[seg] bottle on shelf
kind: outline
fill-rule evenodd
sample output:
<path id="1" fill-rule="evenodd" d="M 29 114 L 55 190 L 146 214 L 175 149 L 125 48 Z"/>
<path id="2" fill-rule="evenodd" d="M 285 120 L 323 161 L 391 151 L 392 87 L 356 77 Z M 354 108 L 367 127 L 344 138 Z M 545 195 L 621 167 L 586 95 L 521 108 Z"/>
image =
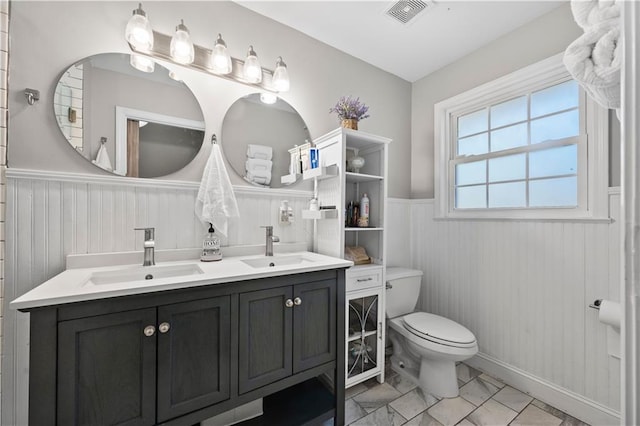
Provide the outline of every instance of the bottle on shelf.
<path id="1" fill-rule="evenodd" d="M 369 199 L 366 192 L 364 193 L 361 199 L 360 204 L 360 216 L 357 223 L 357 227 L 369 227 Z"/>

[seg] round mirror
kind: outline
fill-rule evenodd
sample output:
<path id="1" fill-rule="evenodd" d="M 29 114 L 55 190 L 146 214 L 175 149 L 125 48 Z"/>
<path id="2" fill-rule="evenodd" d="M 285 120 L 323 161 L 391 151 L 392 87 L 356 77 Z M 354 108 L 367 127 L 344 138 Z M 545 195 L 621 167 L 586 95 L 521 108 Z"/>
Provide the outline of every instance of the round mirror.
<path id="1" fill-rule="evenodd" d="M 54 114 L 60 130 L 71 146 L 88 161 L 103 169 L 122 176 L 150 178 L 168 175 L 181 169 L 193 159 L 201 148 L 204 138 L 205 125 L 202 111 L 193 94 L 183 82 L 171 79 L 169 70 L 148 59 L 143 68 L 135 60 L 141 58 L 119 53 L 103 53 L 86 58 L 69 67 L 62 75 L 57 84 L 54 96 Z"/>
<path id="2" fill-rule="evenodd" d="M 227 160 L 236 173 L 247 181 L 255 185 L 276 188 L 296 182 L 300 176 L 290 172 L 290 150 L 311 140 L 306 124 L 294 108 L 286 102 L 279 98 L 273 103 L 264 103 L 264 97 L 257 93 L 242 97 L 231 105 L 223 120 L 221 134 L 221 144 Z"/>

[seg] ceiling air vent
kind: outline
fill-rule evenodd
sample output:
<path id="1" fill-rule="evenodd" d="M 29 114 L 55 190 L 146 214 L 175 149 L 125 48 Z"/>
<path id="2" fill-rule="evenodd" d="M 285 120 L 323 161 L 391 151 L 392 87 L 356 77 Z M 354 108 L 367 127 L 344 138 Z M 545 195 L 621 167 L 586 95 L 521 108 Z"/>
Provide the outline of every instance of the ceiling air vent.
<path id="1" fill-rule="evenodd" d="M 425 10 L 430 6 L 432 6 L 432 2 L 420 0 L 402 0 L 395 3 L 387 10 L 386 14 L 403 24 L 407 24 L 419 14 Z"/>

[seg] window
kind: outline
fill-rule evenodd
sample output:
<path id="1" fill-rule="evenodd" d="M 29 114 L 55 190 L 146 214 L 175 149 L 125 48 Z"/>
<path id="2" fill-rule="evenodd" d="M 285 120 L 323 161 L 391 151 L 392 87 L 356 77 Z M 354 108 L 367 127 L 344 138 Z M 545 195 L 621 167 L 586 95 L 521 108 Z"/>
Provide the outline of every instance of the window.
<path id="1" fill-rule="evenodd" d="M 592 218 L 606 215 L 607 161 L 607 112 L 589 101 L 579 86 L 567 73 L 559 57 L 554 57 L 442 102 L 436 105 L 436 186 L 436 200 L 441 217 L 502 218 Z"/>

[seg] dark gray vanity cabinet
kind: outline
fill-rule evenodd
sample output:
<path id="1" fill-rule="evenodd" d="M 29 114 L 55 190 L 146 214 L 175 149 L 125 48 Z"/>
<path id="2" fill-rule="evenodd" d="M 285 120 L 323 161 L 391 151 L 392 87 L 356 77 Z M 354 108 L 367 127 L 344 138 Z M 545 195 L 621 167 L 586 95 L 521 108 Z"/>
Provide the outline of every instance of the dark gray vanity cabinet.
<path id="1" fill-rule="evenodd" d="M 158 310 L 157 407 L 158 422 L 165 421 L 230 398 L 230 332 L 231 328 L 230 307 L 230 296 L 220 297 L 162 306 Z"/>
<path id="2" fill-rule="evenodd" d="M 151 308 L 60 322 L 58 326 L 58 392 L 59 398 L 57 420 L 58 425 L 92 425 L 103 424 L 144 425 L 153 424 L 155 417 L 156 363 L 156 340 L 154 336 L 147 337 L 141 331 L 150 324 L 156 324 L 156 310 Z"/>
<path id="3" fill-rule="evenodd" d="M 150 425 L 158 421 L 168 420 L 230 398 L 230 296 L 213 298 L 60 322 L 58 326 L 58 394 L 60 398 L 58 405 L 58 425 L 97 425 L 101 424 Z"/>
<path id="4" fill-rule="evenodd" d="M 93 300 L 27 309 L 30 314 L 29 424 L 53 426 L 92 425 L 191 425 L 259 398 L 264 398 L 264 415 L 243 423 L 244 426 L 320 424 L 333 416 L 336 425 L 344 424 L 344 317 L 345 291 L 344 268 L 237 282 L 205 284 L 190 288 Z"/>
<path id="5" fill-rule="evenodd" d="M 242 394 L 291 375 L 331 361 L 335 358 L 335 347 L 336 325 L 335 319 L 336 305 L 336 289 L 333 281 L 319 281 L 311 283 L 249 292 L 240 294 L 239 303 L 240 314 L 239 325 L 239 392 Z"/>

